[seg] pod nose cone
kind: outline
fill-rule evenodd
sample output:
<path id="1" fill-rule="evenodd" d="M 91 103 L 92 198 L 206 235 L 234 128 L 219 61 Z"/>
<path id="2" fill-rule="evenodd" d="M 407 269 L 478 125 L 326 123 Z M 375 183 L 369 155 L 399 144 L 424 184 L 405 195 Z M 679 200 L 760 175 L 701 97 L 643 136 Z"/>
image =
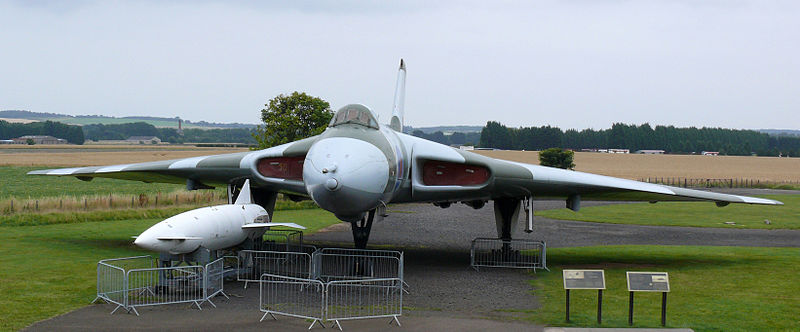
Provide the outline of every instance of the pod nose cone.
<path id="1" fill-rule="evenodd" d="M 314 144 L 309 150 L 303 168 L 303 177 L 307 191 L 313 200 L 321 207 L 339 216 L 350 216 L 357 215 L 374 208 L 378 205 L 383 197 L 388 181 L 389 173 L 389 165 L 386 157 L 381 150 L 372 144 L 358 139 L 342 137 L 335 137 L 322 139 Z"/>
<path id="2" fill-rule="evenodd" d="M 147 250 L 156 251 L 167 251 L 165 244 L 166 241 L 158 240 L 154 234 L 148 230 L 139 235 L 134 242 L 135 245 Z"/>

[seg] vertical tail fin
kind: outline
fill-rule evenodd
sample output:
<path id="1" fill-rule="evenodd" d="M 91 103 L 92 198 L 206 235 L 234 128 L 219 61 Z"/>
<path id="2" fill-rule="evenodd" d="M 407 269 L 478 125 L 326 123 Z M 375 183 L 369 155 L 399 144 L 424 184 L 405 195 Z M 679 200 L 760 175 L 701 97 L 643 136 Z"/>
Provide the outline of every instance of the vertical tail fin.
<path id="1" fill-rule="evenodd" d="M 236 205 L 251 204 L 252 204 L 252 200 L 249 180 L 248 178 L 244 183 L 234 204 Z"/>
<path id="2" fill-rule="evenodd" d="M 406 68 L 403 59 L 401 59 L 399 69 L 396 86 L 394 101 L 394 105 L 392 111 L 392 116 L 390 122 L 390 127 L 396 131 L 403 132 L 404 116 L 405 83 L 406 73 Z"/>

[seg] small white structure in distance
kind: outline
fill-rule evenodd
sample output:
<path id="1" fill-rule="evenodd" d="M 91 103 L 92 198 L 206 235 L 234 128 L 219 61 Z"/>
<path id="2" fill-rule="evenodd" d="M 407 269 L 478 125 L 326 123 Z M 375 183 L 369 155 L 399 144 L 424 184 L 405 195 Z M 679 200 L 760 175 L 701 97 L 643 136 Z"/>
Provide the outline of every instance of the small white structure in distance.
<path id="1" fill-rule="evenodd" d="M 703 151 L 702 150 L 701 155 L 710 156 L 718 156 L 719 154 L 719 152 L 713 151 Z"/>
<path id="2" fill-rule="evenodd" d="M 637 150 L 636 153 L 639 154 L 664 154 L 665 152 L 665 150 Z"/>

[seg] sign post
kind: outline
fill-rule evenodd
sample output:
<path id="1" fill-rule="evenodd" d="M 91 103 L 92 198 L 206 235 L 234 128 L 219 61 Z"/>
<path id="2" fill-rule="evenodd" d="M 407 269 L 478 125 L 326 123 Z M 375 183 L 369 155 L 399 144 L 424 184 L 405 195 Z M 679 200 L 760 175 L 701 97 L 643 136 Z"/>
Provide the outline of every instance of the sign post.
<path id="1" fill-rule="evenodd" d="M 667 293 L 670 291 L 668 273 L 664 272 L 631 272 L 626 272 L 628 289 L 630 293 L 629 298 L 629 314 L 628 321 L 629 325 L 633 325 L 634 296 L 634 292 L 662 292 L 661 322 L 662 327 L 666 325 L 666 307 Z"/>
<path id="2" fill-rule="evenodd" d="M 563 275 L 564 287 L 566 291 L 566 322 L 569 322 L 570 310 L 570 289 L 598 289 L 598 294 L 597 321 L 600 325 L 602 321 L 602 292 L 605 288 L 604 270 L 563 270 Z"/>

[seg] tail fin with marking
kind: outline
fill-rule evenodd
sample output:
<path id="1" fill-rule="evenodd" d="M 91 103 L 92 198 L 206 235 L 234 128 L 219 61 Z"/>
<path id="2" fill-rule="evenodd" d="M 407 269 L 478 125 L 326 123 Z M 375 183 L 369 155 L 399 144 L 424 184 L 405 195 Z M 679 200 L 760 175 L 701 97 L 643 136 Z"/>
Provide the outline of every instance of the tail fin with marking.
<path id="1" fill-rule="evenodd" d="M 394 101 L 394 105 L 392 111 L 392 116 L 390 122 L 390 127 L 396 131 L 401 132 L 403 131 L 403 127 L 405 88 L 406 68 L 403 59 L 401 59 L 399 69 L 396 86 Z"/>

